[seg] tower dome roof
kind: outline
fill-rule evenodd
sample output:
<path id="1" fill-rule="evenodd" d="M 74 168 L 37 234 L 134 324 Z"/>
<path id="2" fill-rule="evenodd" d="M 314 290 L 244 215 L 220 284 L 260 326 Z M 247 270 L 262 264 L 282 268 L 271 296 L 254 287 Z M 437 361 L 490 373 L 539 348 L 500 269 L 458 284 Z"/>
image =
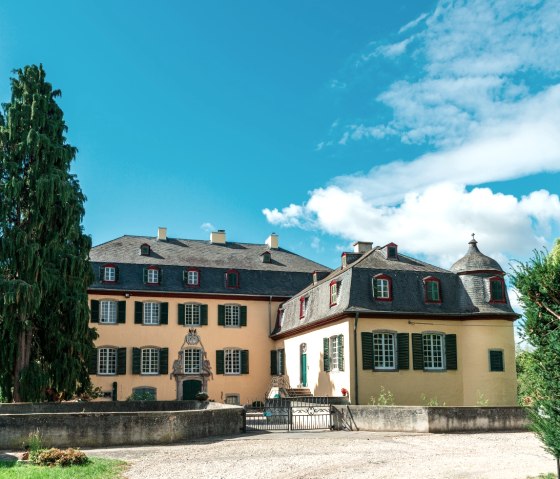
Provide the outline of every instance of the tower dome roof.
<path id="1" fill-rule="evenodd" d="M 474 233 L 473 238 L 469 243 L 469 248 L 466 254 L 452 265 L 450 269 L 453 273 L 464 274 L 485 271 L 494 271 L 503 274 L 503 270 L 497 261 L 481 253 L 477 246 L 477 242 L 474 238 Z"/>

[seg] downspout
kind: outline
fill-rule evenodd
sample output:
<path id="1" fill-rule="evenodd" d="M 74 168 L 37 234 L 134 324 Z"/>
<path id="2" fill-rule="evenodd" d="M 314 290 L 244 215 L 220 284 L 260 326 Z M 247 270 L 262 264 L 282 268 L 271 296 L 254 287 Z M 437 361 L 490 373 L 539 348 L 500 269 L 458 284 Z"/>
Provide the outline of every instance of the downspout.
<path id="1" fill-rule="evenodd" d="M 355 313 L 354 324 L 354 363 L 355 385 L 355 404 L 359 406 L 359 391 L 358 370 L 358 366 L 357 343 L 357 330 L 359 317 L 359 313 L 357 312 Z"/>
<path id="2" fill-rule="evenodd" d="M 268 314 L 269 318 L 269 336 L 270 336 L 273 330 L 273 327 L 271 321 L 272 316 L 271 311 L 271 306 L 272 296 L 269 296 Z"/>

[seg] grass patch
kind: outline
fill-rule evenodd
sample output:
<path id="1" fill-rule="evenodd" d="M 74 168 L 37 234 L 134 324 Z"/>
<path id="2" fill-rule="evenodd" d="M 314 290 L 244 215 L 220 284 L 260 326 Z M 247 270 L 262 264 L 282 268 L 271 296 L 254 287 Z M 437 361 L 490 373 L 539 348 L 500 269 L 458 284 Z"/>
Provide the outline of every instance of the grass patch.
<path id="1" fill-rule="evenodd" d="M 121 478 L 126 463 L 122 461 L 92 457 L 87 465 L 60 467 L 61 466 L 49 467 L 39 466 L 12 461 L 0 461 L 0 479 L 114 479 Z"/>
<path id="2" fill-rule="evenodd" d="M 546 474 L 540 474 L 540 475 L 535 477 L 535 476 L 528 477 L 527 479 L 557 479 L 557 478 L 556 474 L 550 473 Z"/>

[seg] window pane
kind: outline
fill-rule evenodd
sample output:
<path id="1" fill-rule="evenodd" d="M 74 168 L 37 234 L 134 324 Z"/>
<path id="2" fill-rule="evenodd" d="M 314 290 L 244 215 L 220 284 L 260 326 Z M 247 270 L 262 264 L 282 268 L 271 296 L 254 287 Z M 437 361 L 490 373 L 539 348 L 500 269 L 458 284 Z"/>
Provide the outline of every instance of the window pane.
<path id="1" fill-rule="evenodd" d="M 443 356 L 443 336 L 439 334 L 425 334 L 423 337 L 423 346 L 424 368 L 427 369 L 444 369 Z"/>
<path id="2" fill-rule="evenodd" d="M 144 305 L 144 324 L 159 324 L 159 319 L 160 305 L 159 303 L 145 302 Z"/>
<path id="3" fill-rule="evenodd" d="M 395 335 L 392 333 L 373 333 L 373 339 L 374 369 L 395 369 Z"/>
<path id="4" fill-rule="evenodd" d="M 156 269 L 148 269 L 147 272 L 147 282 L 150 283 L 158 283 L 159 271 Z"/>
<path id="5" fill-rule="evenodd" d="M 199 279 L 198 281 L 199 275 L 198 271 L 188 271 L 187 276 L 187 284 L 190 285 L 198 285 L 199 283 Z"/>
<path id="6" fill-rule="evenodd" d="M 239 306 L 235 305 L 225 305 L 225 326 L 230 326 L 235 327 L 240 326 L 240 310 Z"/>
<path id="7" fill-rule="evenodd" d="M 101 308 L 100 323 L 107 323 L 111 324 L 117 322 L 117 301 L 101 301 Z"/>
<path id="8" fill-rule="evenodd" d="M 436 302 L 440 300 L 439 291 L 439 283 L 436 281 L 427 281 L 426 283 L 427 295 L 427 300 Z"/>
<path id="9" fill-rule="evenodd" d="M 498 280 L 492 280 L 491 283 L 491 300 L 500 301 L 504 299 L 503 289 L 503 285 L 502 281 Z"/>
<path id="10" fill-rule="evenodd" d="M 240 364 L 241 351 L 239 350 L 226 349 L 224 352 L 224 360 L 225 364 L 224 366 L 225 374 L 240 374 L 241 371 Z"/>
<path id="11" fill-rule="evenodd" d="M 159 349 L 151 348 L 145 348 L 141 350 L 141 374 L 159 374 Z"/>
<path id="12" fill-rule="evenodd" d="M 376 297 L 378 298 L 387 299 L 390 297 L 389 294 L 389 280 L 387 279 L 376 279 Z"/>
<path id="13" fill-rule="evenodd" d="M 331 370 L 337 370 L 339 369 L 338 358 L 338 337 L 336 336 L 332 336 L 334 337 L 330 337 L 329 344 L 330 342 L 329 346 L 330 366 Z"/>
<path id="14" fill-rule="evenodd" d="M 185 325 L 196 326 L 200 325 L 200 305 L 196 304 L 185 304 Z"/>
<path id="15" fill-rule="evenodd" d="M 116 366 L 117 350 L 113 348 L 100 348 L 98 351 L 98 374 L 103 374 L 112 375 L 116 374 Z"/>
<path id="16" fill-rule="evenodd" d="M 200 373 L 201 353 L 201 349 L 185 349 L 184 352 L 184 370 L 185 374 L 196 374 Z"/>
<path id="17" fill-rule="evenodd" d="M 113 267 L 105 267 L 104 270 L 104 281 L 115 281 L 115 268 Z"/>

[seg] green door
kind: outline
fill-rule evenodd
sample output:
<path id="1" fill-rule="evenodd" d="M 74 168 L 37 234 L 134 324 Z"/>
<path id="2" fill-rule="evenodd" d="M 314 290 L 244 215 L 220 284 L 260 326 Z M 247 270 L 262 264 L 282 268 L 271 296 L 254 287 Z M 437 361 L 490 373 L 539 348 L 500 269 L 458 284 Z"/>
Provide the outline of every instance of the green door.
<path id="1" fill-rule="evenodd" d="M 300 355 L 300 375 L 301 383 L 302 387 L 307 387 L 307 367 L 306 352 L 301 352 Z"/>
<path id="2" fill-rule="evenodd" d="M 183 400 L 191 400 L 195 399 L 196 394 L 200 392 L 202 384 L 200 380 L 186 380 L 182 382 L 183 392 L 183 397 L 182 395 Z"/>

